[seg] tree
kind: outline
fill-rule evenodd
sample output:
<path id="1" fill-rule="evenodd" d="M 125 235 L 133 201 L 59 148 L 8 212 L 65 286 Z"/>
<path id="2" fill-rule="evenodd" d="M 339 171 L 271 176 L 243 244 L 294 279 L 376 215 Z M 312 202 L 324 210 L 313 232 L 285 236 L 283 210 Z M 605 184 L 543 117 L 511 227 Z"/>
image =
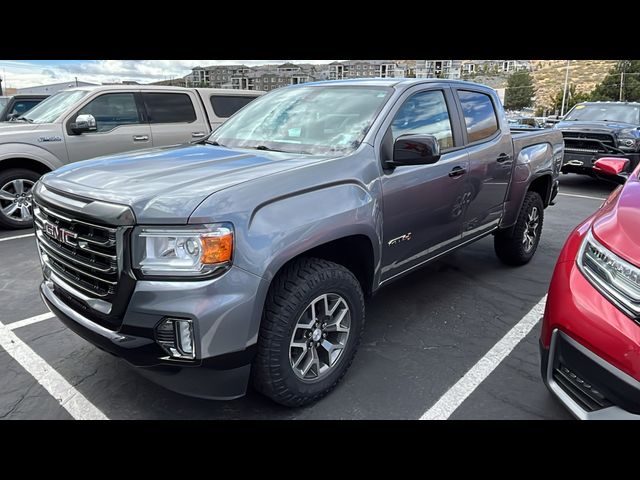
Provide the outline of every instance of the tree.
<path id="1" fill-rule="evenodd" d="M 624 60 L 619 62 L 610 70 L 608 74 L 602 82 L 596 86 L 592 93 L 592 99 L 596 101 L 616 101 L 620 100 L 620 86 L 623 81 L 622 96 L 622 101 L 640 101 L 640 60 Z"/>
<path id="2" fill-rule="evenodd" d="M 591 100 L 592 99 L 590 94 L 586 92 L 576 92 L 576 84 L 570 84 L 565 99 L 565 104 L 564 113 L 568 112 L 572 107 L 578 103 Z M 551 109 L 560 113 L 562 110 L 562 104 L 564 89 L 561 87 L 551 99 Z"/>
<path id="3" fill-rule="evenodd" d="M 533 98 L 535 91 L 533 85 L 533 80 L 528 70 L 521 70 L 515 72 L 509 76 L 505 93 L 505 103 L 504 105 L 507 110 L 520 110 L 525 107 L 530 107 L 533 102 Z"/>

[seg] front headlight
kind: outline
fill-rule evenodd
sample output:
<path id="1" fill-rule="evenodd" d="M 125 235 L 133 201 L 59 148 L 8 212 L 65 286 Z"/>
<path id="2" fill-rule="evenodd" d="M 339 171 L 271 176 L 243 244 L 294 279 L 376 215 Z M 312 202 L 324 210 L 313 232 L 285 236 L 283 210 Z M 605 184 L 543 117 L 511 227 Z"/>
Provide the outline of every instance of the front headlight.
<path id="1" fill-rule="evenodd" d="M 640 319 L 640 269 L 612 252 L 595 239 L 590 229 L 583 241 L 577 260 L 578 267 L 586 278 L 610 301 L 626 314 L 637 320 Z"/>
<path id="2" fill-rule="evenodd" d="M 133 260 L 134 268 L 138 270 L 145 276 L 170 276 L 203 277 L 225 268 L 231 264 L 233 253 L 233 229 L 230 223 L 181 227 L 139 227 L 134 231 L 133 240 Z"/>

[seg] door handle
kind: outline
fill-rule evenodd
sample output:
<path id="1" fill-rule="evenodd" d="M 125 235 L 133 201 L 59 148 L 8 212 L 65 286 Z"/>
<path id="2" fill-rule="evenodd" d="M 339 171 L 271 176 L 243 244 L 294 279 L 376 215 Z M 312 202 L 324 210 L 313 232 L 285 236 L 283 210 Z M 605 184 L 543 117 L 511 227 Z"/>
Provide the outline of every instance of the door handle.
<path id="1" fill-rule="evenodd" d="M 133 138 L 134 141 L 138 142 L 147 141 L 149 140 L 149 136 L 147 135 L 134 135 Z"/>
<path id="2" fill-rule="evenodd" d="M 449 177 L 456 178 L 461 176 L 465 174 L 467 170 L 464 168 L 459 166 L 455 166 L 449 173 Z"/>
<path id="3" fill-rule="evenodd" d="M 502 163 L 510 160 L 511 158 L 511 156 L 503 153 L 504 154 L 500 154 L 496 160 L 498 163 Z"/>
<path id="4" fill-rule="evenodd" d="M 201 138 L 205 136 L 207 134 L 204 132 L 192 132 L 191 136 L 193 137 L 191 138 Z"/>

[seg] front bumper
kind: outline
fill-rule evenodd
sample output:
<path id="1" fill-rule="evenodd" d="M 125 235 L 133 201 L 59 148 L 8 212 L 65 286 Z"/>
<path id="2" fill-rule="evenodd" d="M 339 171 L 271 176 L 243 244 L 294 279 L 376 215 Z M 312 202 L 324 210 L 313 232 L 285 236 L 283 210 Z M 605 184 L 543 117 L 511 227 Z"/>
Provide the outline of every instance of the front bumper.
<path id="1" fill-rule="evenodd" d="M 185 395 L 213 399 L 231 399 L 245 395 L 250 373 L 250 365 L 255 352 L 255 339 L 250 337 L 256 293 L 262 282 L 261 278 L 237 268 L 233 268 L 220 278 L 199 282 L 138 282 L 127 306 L 121 326 L 115 331 L 93 321 L 65 302 L 64 297 L 57 294 L 52 281 L 45 279 L 40 286 L 40 294 L 47 307 L 70 329 L 97 347 L 122 359 L 136 368 L 139 373 L 161 386 Z M 170 358 L 167 353 L 155 340 L 155 327 L 167 316 L 192 319 L 194 323 L 196 360 L 190 361 Z"/>
<path id="2" fill-rule="evenodd" d="M 632 152 L 624 154 L 598 153 L 597 154 L 591 153 L 586 154 L 565 150 L 561 172 L 564 173 L 575 173 L 587 175 L 593 175 L 593 165 L 598 159 L 608 157 L 614 157 L 625 158 L 629 160 L 627 171 L 630 172 L 637 166 L 640 161 L 640 153 L 634 153 Z"/>
<path id="3" fill-rule="evenodd" d="M 583 420 L 640 420 L 640 383 L 636 380 L 604 360 L 557 328 L 553 332 L 550 348 L 546 350 L 540 342 L 541 370 L 544 383 L 554 396 L 577 418 Z"/>

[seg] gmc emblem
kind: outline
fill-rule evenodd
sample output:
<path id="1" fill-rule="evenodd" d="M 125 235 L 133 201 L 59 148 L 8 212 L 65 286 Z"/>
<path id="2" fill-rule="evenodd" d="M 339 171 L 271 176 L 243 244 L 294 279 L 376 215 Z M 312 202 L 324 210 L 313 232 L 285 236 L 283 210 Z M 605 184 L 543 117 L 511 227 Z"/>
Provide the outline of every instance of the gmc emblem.
<path id="1" fill-rule="evenodd" d="M 61 243 L 63 243 L 74 246 L 77 244 L 71 240 L 77 239 L 77 234 L 65 229 L 58 226 L 45 220 L 43 222 L 44 230 L 43 228 L 45 234 Z"/>

